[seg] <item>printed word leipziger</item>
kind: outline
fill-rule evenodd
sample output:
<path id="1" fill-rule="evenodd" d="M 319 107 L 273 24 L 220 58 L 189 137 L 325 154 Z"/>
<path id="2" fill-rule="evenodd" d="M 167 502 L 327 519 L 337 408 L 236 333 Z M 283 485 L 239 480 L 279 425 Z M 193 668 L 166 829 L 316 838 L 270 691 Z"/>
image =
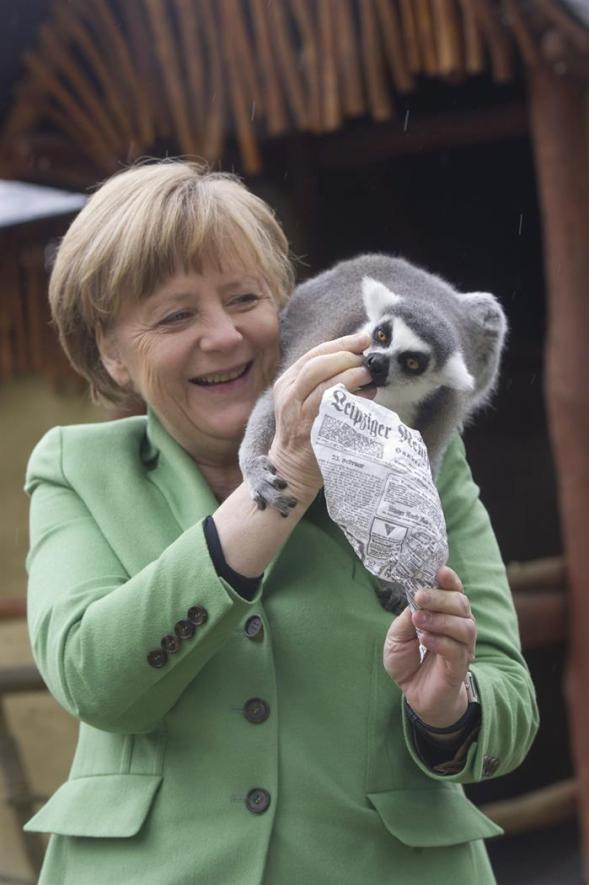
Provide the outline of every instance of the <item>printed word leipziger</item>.
<path id="1" fill-rule="evenodd" d="M 341 390 L 334 390 L 332 404 L 337 411 L 342 412 L 348 417 L 353 426 L 362 431 L 368 431 L 372 437 L 379 437 L 389 440 L 392 431 L 391 427 L 378 421 L 368 413 L 358 407 L 353 401 L 349 399 L 345 391 Z"/>

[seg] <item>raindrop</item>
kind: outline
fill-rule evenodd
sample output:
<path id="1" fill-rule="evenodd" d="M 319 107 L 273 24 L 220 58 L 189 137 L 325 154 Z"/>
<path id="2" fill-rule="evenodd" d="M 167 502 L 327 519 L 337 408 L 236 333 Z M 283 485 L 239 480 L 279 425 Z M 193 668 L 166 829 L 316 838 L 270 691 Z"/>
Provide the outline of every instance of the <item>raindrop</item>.
<path id="1" fill-rule="evenodd" d="M 521 236 L 522 232 L 523 224 L 523 213 L 521 213 L 520 216 L 519 221 L 518 236 Z"/>
<path id="2" fill-rule="evenodd" d="M 252 101 L 251 115 L 251 119 L 252 123 L 255 117 L 256 108 L 256 104 L 255 101 Z"/>
<path id="3" fill-rule="evenodd" d="M 407 110 L 406 110 L 404 119 L 403 130 L 405 132 L 407 131 L 409 118 L 410 113 L 409 109 Z"/>

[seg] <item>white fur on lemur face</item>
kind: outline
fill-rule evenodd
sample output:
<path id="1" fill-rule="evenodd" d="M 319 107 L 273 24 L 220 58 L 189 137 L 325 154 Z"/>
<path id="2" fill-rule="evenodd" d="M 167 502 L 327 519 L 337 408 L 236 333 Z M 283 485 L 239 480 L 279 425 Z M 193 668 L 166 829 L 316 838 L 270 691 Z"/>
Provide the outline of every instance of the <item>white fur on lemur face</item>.
<path id="1" fill-rule="evenodd" d="M 378 389 L 375 401 L 382 405 L 395 411 L 405 423 L 412 425 L 420 404 L 441 387 L 449 387 L 459 391 L 472 391 L 475 382 L 467 368 L 460 350 L 447 347 L 440 352 L 416 314 L 412 316 L 406 301 L 382 283 L 366 275 L 362 281 L 362 295 L 368 321 L 363 329 L 372 337 L 372 343 L 364 352 L 365 364 L 369 370 Z"/>

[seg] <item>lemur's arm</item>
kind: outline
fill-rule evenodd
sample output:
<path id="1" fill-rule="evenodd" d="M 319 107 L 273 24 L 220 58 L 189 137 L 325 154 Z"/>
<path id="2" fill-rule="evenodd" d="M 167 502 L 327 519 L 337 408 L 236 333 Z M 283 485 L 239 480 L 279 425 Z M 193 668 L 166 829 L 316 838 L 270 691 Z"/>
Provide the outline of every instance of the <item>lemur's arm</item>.
<path id="1" fill-rule="evenodd" d="M 283 493 L 287 486 L 286 482 L 278 475 L 267 455 L 273 440 L 276 427 L 272 388 L 268 388 L 257 402 L 251 414 L 239 452 L 239 461 L 242 474 L 249 488 L 252 497 L 261 510 L 268 504 L 281 512 L 282 516 L 287 516 L 296 502 L 292 495 Z"/>

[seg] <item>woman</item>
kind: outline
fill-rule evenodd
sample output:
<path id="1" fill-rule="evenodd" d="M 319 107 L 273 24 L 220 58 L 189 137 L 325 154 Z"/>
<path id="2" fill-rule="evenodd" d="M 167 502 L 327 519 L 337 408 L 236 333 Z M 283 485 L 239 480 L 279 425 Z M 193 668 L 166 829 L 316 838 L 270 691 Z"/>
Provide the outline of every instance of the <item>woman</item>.
<path id="1" fill-rule="evenodd" d="M 392 618 L 377 604 L 372 581 L 324 510 L 309 434 L 323 389 L 338 382 L 355 391 L 369 380 L 360 358 L 368 342 L 359 335 L 324 344 L 308 353 L 274 384 L 277 431 L 269 454 L 299 502 L 289 518 L 256 507 L 241 480 L 236 454 L 251 408 L 276 371 L 279 350 L 277 313 L 293 287 L 287 243 L 270 210 L 232 177 L 209 173 L 192 164 L 168 162 L 126 170 L 103 185 L 80 213 L 63 240 L 52 275 L 49 300 L 66 354 L 103 400 L 128 405 L 145 402 L 148 415 L 92 426 L 55 428 L 38 444 L 28 465 L 27 490 L 32 495 L 29 618 L 34 657 L 52 693 L 80 722 L 80 738 L 69 779 L 26 827 L 52 834 L 40 883 L 192 883 L 254 885 L 430 882 L 451 875 L 456 883 L 493 882 L 482 839 L 501 832 L 463 796 L 461 784 L 508 772 L 524 758 L 538 725 L 533 690 L 519 647 L 516 621 L 497 545 L 457 437 L 450 446 L 438 483 L 448 527 L 452 567 L 439 570 L 439 589 L 420 593 L 421 612 Z M 468 697 L 465 682 L 470 664 L 480 703 Z M 420 667 L 416 625 L 430 653 Z"/>

